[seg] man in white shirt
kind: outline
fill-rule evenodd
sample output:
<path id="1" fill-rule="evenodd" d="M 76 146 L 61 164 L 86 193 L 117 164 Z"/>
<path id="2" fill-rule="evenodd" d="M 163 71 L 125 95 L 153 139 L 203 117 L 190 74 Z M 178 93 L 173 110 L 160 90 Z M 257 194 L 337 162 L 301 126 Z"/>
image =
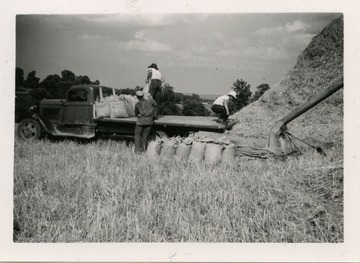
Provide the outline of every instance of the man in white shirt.
<path id="1" fill-rule="evenodd" d="M 219 97 L 214 101 L 212 106 L 211 108 L 214 113 L 219 114 L 219 120 L 223 122 L 226 122 L 228 119 L 228 117 L 230 114 L 228 107 L 228 105 L 229 101 L 235 99 L 237 94 L 236 93 L 234 90 L 231 90 L 227 95 L 223 95 Z"/>
<path id="2" fill-rule="evenodd" d="M 154 100 L 158 103 L 161 92 L 162 75 L 157 66 L 155 63 L 152 63 L 148 68 L 147 78 L 146 79 L 145 83 L 150 83 L 149 92 Z"/>

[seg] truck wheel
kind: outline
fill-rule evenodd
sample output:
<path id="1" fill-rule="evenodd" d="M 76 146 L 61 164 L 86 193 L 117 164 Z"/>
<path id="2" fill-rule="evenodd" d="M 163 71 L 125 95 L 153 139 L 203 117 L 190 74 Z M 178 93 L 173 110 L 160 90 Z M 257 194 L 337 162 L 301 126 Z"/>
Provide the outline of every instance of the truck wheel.
<path id="1" fill-rule="evenodd" d="M 36 120 L 29 118 L 25 118 L 27 119 L 23 119 L 19 124 L 17 131 L 19 138 L 26 140 L 32 140 L 37 139 L 40 137 L 41 133 L 41 128 L 37 121 L 34 121 Z"/>

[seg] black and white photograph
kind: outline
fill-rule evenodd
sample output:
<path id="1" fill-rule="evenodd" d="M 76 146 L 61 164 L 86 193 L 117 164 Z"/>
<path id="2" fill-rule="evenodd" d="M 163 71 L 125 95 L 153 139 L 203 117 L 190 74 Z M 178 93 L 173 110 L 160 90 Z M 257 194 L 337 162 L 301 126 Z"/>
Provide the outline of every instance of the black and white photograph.
<path id="1" fill-rule="evenodd" d="M 1 250 L 0 260 L 21 261 L 169 261 L 225 262 L 245 261 L 262 262 L 319 261 L 356 262 L 360 259 L 359 244 L 359 177 L 355 175 L 359 146 L 358 91 L 360 52 L 358 36 L 359 21 L 355 20 L 359 5 L 347 0 L 343 6 L 337 2 L 317 1 L 294 1 L 294 6 L 278 0 L 268 11 L 264 2 L 257 3 L 260 8 L 242 2 L 230 1 L 228 5 L 202 1 L 182 3 L 159 1 L 104 1 L 104 5 L 79 1 L 67 1 L 57 6 L 38 1 L 4 1 L 1 5 L 10 12 L 2 18 L 4 29 L 1 38 L 3 97 L 5 101 L 1 107 L 1 119 L 6 121 L 1 136 L 2 161 L 4 182 L 1 205 L 7 217 L 3 219 L 1 244 L 8 244 L 8 249 Z"/>

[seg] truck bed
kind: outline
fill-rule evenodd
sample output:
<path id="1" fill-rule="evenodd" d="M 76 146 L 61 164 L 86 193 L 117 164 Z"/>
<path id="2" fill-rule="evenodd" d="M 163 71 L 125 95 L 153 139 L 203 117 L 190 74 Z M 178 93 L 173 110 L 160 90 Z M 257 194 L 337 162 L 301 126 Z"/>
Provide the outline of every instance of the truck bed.
<path id="1" fill-rule="evenodd" d="M 159 116 L 154 122 L 154 126 L 160 126 L 164 127 L 168 126 L 189 128 L 203 130 L 224 131 L 232 127 L 234 125 L 232 124 L 225 125 L 217 122 L 216 123 L 217 117 L 188 116 L 183 116 L 168 115 L 164 116 Z M 132 124 L 136 125 L 137 117 L 131 117 L 129 118 L 107 118 L 95 119 L 95 122 L 99 123 L 115 123 Z"/>

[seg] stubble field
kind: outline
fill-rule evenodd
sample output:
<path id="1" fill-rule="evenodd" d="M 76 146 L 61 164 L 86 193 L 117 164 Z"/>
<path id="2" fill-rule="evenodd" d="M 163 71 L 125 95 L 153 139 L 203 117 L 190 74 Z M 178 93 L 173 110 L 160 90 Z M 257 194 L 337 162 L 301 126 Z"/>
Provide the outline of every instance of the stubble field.
<path id="1" fill-rule="evenodd" d="M 343 242 L 343 145 L 336 145 L 326 150 L 327 156 L 323 157 L 311 149 L 302 149 L 304 155 L 282 159 L 262 159 L 237 158 L 233 164 L 210 165 L 205 163 L 195 164 L 174 159 L 150 159 L 145 155 L 133 154 L 132 143 L 114 140 L 100 140 L 84 143 L 67 140 L 63 141 L 51 141 L 47 139 L 27 142 L 16 139 L 14 149 L 15 158 L 14 169 L 14 242 L 21 242 Z"/>

